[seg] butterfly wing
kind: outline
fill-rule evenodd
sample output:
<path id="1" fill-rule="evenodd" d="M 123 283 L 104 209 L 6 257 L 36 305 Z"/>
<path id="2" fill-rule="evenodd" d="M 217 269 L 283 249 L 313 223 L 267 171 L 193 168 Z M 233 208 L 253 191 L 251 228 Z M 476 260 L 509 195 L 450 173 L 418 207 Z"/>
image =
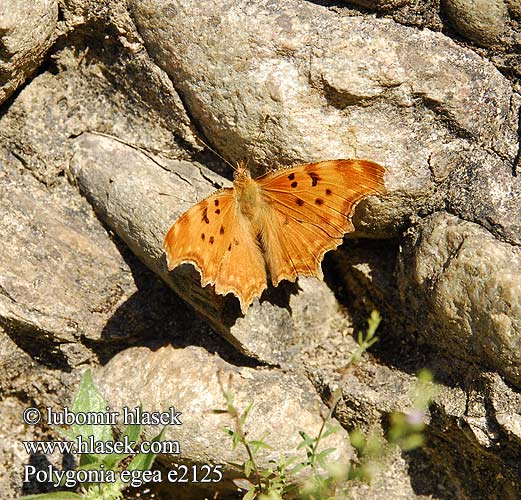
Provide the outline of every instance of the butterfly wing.
<path id="1" fill-rule="evenodd" d="M 184 213 L 169 230 L 165 237 L 163 245 L 167 258 L 168 269 L 172 270 L 180 264 L 191 263 L 196 267 L 201 275 L 201 283 L 203 287 L 209 284 L 214 285 L 216 293 L 224 295 L 231 292 L 239 298 L 243 314 L 256 296 L 258 298 L 266 287 L 266 273 L 265 264 L 251 224 L 240 212 L 236 206 L 232 189 L 224 189 L 213 194 Z"/>
<path id="2" fill-rule="evenodd" d="M 365 197 L 372 194 L 382 194 L 386 192 L 383 179 L 384 167 L 372 162 L 363 160 L 333 160 L 302 165 L 268 174 L 258 179 L 266 206 L 261 222 L 261 237 L 267 263 L 275 287 L 282 279 L 294 281 L 298 275 L 311 276 L 321 276 L 320 264 L 326 252 L 337 247 L 342 241 L 343 235 L 354 230 L 351 219 L 356 204 Z"/>

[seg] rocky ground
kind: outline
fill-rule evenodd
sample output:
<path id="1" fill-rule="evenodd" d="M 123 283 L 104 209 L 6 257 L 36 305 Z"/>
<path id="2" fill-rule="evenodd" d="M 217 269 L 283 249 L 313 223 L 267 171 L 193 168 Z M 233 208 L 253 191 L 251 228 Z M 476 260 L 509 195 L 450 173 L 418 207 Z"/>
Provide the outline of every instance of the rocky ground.
<path id="1" fill-rule="evenodd" d="M 238 407 L 254 403 L 246 428 L 248 435 L 273 445 L 258 456 L 261 467 L 296 449 L 300 429 L 316 436 L 333 391 L 342 389 L 333 417 L 342 427 L 322 444 L 336 449 L 330 460 L 346 464 L 364 461 L 349 440 L 349 432 L 359 428 L 366 434 L 389 435 L 393 414 L 414 415 L 418 370 L 429 368 L 438 386 L 425 417 L 424 445 L 409 452 L 394 447 L 377 459 L 372 484 L 348 480 L 341 495 L 365 499 L 412 498 L 467 499 L 521 498 L 521 150 L 521 8 L 518 0 L 357 0 L 352 2 L 132 0 L 9 0 L 0 5 L 0 365 L 0 497 L 7 500 L 51 489 L 38 481 L 23 482 L 23 465 L 72 467 L 72 456 L 27 456 L 22 441 L 59 439 L 51 426 L 24 424 L 21 414 L 26 406 L 62 408 L 70 404 L 86 366 L 92 368 L 97 386 L 112 408 L 140 405 L 151 411 L 174 405 L 184 413 L 183 425 L 168 430 L 166 436 L 181 442 L 181 456 L 158 456 L 157 470 L 167 471 L 179 464 L 224 464 L 225 481 L 210 489 L 166 483 L 125 493 L 127 498 L 238 498 L 233 480 L 247 456 L 222 431 L 230 416 L 211 412 L 225 404 L 219 380 L 230 376 Z M 163 235 L 180 214 L 216 189 L 230 184 L 233 171 L 198 139 L 202 139 L 231 163 L 246 159 L 255 173 L 304 162 L 338 158 L 367 158 L 385 166 L 386 196 L 368 198 L 357 207 L 353 220 L 356 230 L 323 261 L 324 280 L 307 278 L 269 290 L 242 316 L 237 299 L 199 287 L 199 276 L 189 264 L 168 273 L 162 247 Z M 376 343 L 355 368 L 351 363 L 356 336 L 375 307 L 383 317 Z"/>

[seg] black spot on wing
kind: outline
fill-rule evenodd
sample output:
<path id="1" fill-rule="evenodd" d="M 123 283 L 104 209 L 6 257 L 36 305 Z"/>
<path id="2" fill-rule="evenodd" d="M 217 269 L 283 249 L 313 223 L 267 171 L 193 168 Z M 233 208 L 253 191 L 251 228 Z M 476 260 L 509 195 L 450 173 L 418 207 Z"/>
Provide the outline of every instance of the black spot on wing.
<path id="1" fill-rule="evenodd" d="M 302 199 L 298 198 L 296 200 L 297 205 L 302 206 L 304 205 L 304 201 Z"/>
<path id="2" fill-rule="evenodd" d="M 308 174 L 312 180 L 312 186 L 315 187 L 321 179 L 319 175 L 315 172 L 309 172 L 309 174 Z"/>
<path id="3" fill-rule="evenodd" d="M 203 210 L 202 215 L 202 221 L 203 221 L 207 224 L 209 224 L 209 220 L 207 215 L 208 209 L 206 206 Z"/>

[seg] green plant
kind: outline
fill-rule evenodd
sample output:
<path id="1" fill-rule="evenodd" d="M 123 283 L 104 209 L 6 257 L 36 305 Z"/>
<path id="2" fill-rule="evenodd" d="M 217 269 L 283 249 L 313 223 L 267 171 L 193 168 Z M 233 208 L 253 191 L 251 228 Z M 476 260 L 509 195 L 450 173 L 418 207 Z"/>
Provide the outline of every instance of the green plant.
<path id="1" fill-rule="evenodd" d="M 377 310 L 373 310 L 367 321 L 368 327 L 365 334 L 361 331 L 358 332 L 357 339 L 357 348 L 349 360 L 349 364 L 354 365 L 359 363 L 363 354 L 373 345 L 378 341 L 378 337 L 376 337 L 376 331 L 381 321 L 381 317 Z"/>
<path id="2" fill-rule="evenodd" d="M 156 455 L 152 452 L 147 453 L 136 453 L 130 461 L 130 453 L 79 453 L 79 463 L 75 471 L 67 471 L 77 475 L 82 471 L 90 471 L 94 477 L 96 471 L 100 472 L 99 477 L 104 477 L 107 482 L 81 482 L 76 484 L 79 494 L 72 491 L 62 491 L 24 496 L 19 500 L 116 500 L 122 498 L 122 491 L 127 485 L 115 474 L 124 469 L 131 471 L 145 471 L 151 468 Z M 108 405 L 95 386 L 89 368 L 83 376 L 71 409 L 74 414 L 99 412 L 103 413 L 108 411 Z M 97 443 L 105 443 L 114 441 L 112 429 L 109 424 L 73 424 L 69 429 L 63 428 L 57 428 L 58 432 L 69 441 L 79 443 L 80 439 L 86 442 L 90 440 Z M 127 426 L 120 437 L 120 441 L 137 442 L 141 434 L 141 425 L 137 424 Z M 71 487 L 67 483 L 70 476 L 66 480 L 65 476 L 60 482 L 61 486 Z M 161 441 L 164 431 L 164 427 L 160 434 L 151 441 Z"/>
<path id="3" fill-rule="evenodd" d="M 412 391 L 411 398 L 413 402 L 413 407 L 411 411 L 407 413 L 399 412 L 393 412 L 390 416 L 390 424 L 387 437 L 390 443 L 398 444 L 403 451 L 410 451 L 423 445 L 424 441 L 425 417 L 426 412 L 431 401 L 434 398 L 438 391 L 436 386 L 433 382 L 433 375 L 428 369 L 423 369 L 418 372 L 416 384 Z"/>
<path id="4" fill-rule="evenodd" d="M 279 500 L 289 493 L 304 500 L 323 500 L 335 498 L 335 488 L 338 482 L 346 479 L 349 473 L 350 465 L 328 462 L 326 457 L 336 450 L 331 448 L 319 451 L 319 445 L 325 438 L 338 431 L 339 427 L 331 424 L 331 419 L 342 394 L 340 388 L 332 395 L 328 404 L 328 412 L 321 414 L 322 424 L 316 437 L 312 437 L 303 431 L 299 431 L 301 441 L 296 450 L 305 450 L 305 459 L 300 458 L 296 455 L 288 457 L 281 457 L 278 462 L 271 462 L 269 466 L 261 470 L 258 465 L 256 457 L 261 449 L 271 447 L 262 440 L 249 439 L 243 428 L 253 406 L 253 402 L 241 413 L 234 404 L 234 398 L 231 389 L 231 376 L 225 388 L 219 373 L 219 380 L 226 403 L 226 409 L 216 411 L 228 413 L 234 422 L 234 426 L 225 428 L 225 432 L 232 438 L 233 450 L 240 445 L 247 451 L 248 459 L 242 464 L 237 464 L 242 470 L 246 479 L 236 479 L 236 485 L 246 491 L 243 500 Z M 359 331 L 357 341 L 358 347 L 351 357 L 349 363 L 358 364 L 363 354 L 378 340 L 375 334 L 381 319 L 377 311 L 373 311 L 368 321 L 368 327 L 365 334 Z M 310 469 L 309 479 L 302 485 L 298 486 L 288 480 L 305 469 Z"/>
<path id="5" fill-rule="evenodd" d="M 425 415 L 432 398 L 437 394 L 437 388 L 433 381 L 432 373 L 426 369 L 418 371 L 416 383 L 410 394 L 413 404 L 410 412 L 392 412 L 389 416 L 389 425 L 386 437 L 378 433 L 371 433 L 365 434 L 359 429 L 353 430 L 350 434 L 351 445 L 357 450 L 358 458 L 358 463 L 353 464 L 349 472 L 349 479 L 359 480 L 369 483 L 383 465 L 384 460 L 393 446 L 397 446 L 402 450 L 406 452 L 422 446 L 424 442 Z"/>

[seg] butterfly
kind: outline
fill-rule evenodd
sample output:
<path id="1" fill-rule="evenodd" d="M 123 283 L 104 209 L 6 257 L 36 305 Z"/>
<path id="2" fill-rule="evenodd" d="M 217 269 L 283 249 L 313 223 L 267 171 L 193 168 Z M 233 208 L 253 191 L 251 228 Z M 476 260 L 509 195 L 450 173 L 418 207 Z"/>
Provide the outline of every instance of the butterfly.
<path id="1" fill-rule="evenodd" d="M 330 160 L 277 170 L 253 180 L 245 163 L 239 163 L 234 176 L 233 188 L 223 188 L 195 205 L 177 219 L 166 234 L 163 244 L 169 271 L 184 263 L 192 263 L 200 273 L 202 286 L 213 285 L 216 293 L 224 295 L 232 292 L 239 300 L 244 315 L 250 305 L 267 288 L 268 272 L 274 287 L 283 280 L 294 281 L 300 276 L 322 277 L 321 262 L 325 253 L 341 244 L 344 234 L 355 230 L 351 220 L 355 206 L 368 195 L 385 194 L 384 167 L 367 160 Z"/>

